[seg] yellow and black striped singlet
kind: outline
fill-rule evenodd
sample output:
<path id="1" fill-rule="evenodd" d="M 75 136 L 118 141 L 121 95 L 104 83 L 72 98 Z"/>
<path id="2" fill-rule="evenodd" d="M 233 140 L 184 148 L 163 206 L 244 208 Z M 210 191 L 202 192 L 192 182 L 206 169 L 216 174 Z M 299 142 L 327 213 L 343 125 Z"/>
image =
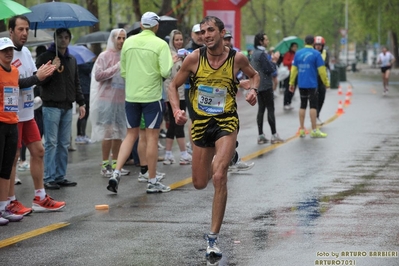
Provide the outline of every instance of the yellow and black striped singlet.
<path id="1" fill-rule="evenodd" d="M 234 74 L 234 60 L 236 51 L 231 48 L 227 59 L 219 68 L 215 69 L 211 67 L 208 61 L 206 47 L 200 48 L 199 64 L 196 73 L 191 79 L 192 84 L 189 92 L 189 96 L 195 116 L 193 118 L 192 136 L 194 141 L 209 137 L 204 136 L 206 131 L 211 131 L 210 126 L 217 127 L 216 130 L 230 133 L 236 130 L 239 124 L 236 101 L 237 87 L 238 82 Z"/>

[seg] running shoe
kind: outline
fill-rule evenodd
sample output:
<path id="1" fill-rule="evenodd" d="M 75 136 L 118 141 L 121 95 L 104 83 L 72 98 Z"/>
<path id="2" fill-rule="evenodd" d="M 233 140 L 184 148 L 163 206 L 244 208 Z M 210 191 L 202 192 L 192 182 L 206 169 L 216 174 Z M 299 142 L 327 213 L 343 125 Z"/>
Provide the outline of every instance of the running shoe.
<path id="1" fill-rule="evenodd" d="M 258 141 L 257 139 L 258 144 L 264 144 L 268 142 L 268 139 L 264 136 L 266 135 L 262 134 L 258 136 Z"/>
<path id="2" fill-rule="evenodd" d="M 278 133 L 274 133 L 276 134 L 272 135 L 271 140 L 271 144 L 283 143 L 285 141 L 279 137 Z"/>
<path id="3" fill-rule="evenodd" d="M 39 196 L 35 196 L 35 198 L 33 199 L 32 210 L 36 212 L 46 212 L 57 211 L 65 207 L 66 205 L 66 203 L 61 201 L 56 201 L 48 195 L 47 194 L 43 200 L 42 199 L 41 201 Z"/>
<path id="4" fill-rule="evenodd" d="M 113 172 L 112 167 L 108 164 L 104 166 L 103 164 L 100 174 L 105 177 L 109 177 L 108 178 L 112 176 Z"/>
<path id="5" fill-rule="evenodd" d="M 22 220 L 24 216 L 23 215 L 19 215 L 11 213 L 10 211 L 6 209 L 2 212 L 0 212 L 0 217 L 6 219 L 10 222 L 17 222 Z"/>
<path id="6" fill-rule="evenodd" d="M 130 170 L 129 170 L 122 168 L 120 170 L 120 174 L 121 176 L 125 176 L 130 174 Z M 112 164 L 112 171 L 116 169 L 117 161 L 113 161 Z M 112 176 L 112 173 L 111 174 Z"/>
<path id="7" fill-rule="evenodd" d="M 18 163 L 18 168 L 17 166 L 18 171 L 23 172 L 30 169 L 30 167 L 29 163 L 25 161 L 26 162 L 20 163 Z"/>
<path id="8" fill-rule="evenodd" d="M 191 142 L 187 142 L 186 145 L 186 149 L 188 154 L 189 153 L 191 156 L 192 154 L 192 147 Z"/>
<path id="9" fill-rule="evenodd" d="M 175 160 L 173 155 L 169 155 L 171 156 L 165 156 L 163 162 L 164 165 L 169 165 L 175 163 Z"/>
<path id="10" fill-rule="evenodd" d="M 32 213 L 32 208 L 25 207 L 22 203 L 17 200 L 12 200 L 8 206 L 7 204 L 6 210 L 7 210 L 12 213 L 16 215 L 20 215 L 24 216 L 29 214 Z"/>
<path id="11" fill-rule="evenodd" d="M 141 182 L 148 182 L 149 177 L 148 170 L 145 174 L 139 173 L 138 181 Z M 157 171 L 156 174 L 157 182 L 161 181 L 165 176 L 165 173 L 161 173 Z"/>
<path id="12" fill-rule="evenodd" d="M 164 150 L 165 149 L 165 145 L 164 147 L 158 140 L 158 150 Z"/>
<path id="13" fill-rule="evenodd" d="M 288 105 L 284 105 L 284 110 L 291 110 L 294 108 L 290 105 L 292 104 L 286 104 Z"/>
<path id="14" fill-rule="evenodd" d="M 244 161 L 239 160 L 236 164 L 229 166 L 228 171 L 229 172 L 233 172 L 246 171 L 252 169 L 255 164 L 254 162 L 248 163 L 242 162 Z"/>
<path id="15" fill-rule="evenodd" d="M 207 258 L 212 257 L 222 257 L 222 253 L 220 249 L 217 246 L 217 241 L 218 243 L 217 237 L 215 238 L 208 237 L 210 236 L 206 234 L 204 237 L 207 242 L 206 256 Z"/>
<path id="16" fill-rule="evenodd" d="M 327 133 L 324 133 L 322 132 L 318 129 L 314 130 L 313 130 L 310 135 L 313 138 L 323 138 L 327 137 Z"/>
<path id="17" fill-rule="evenodd" d="M 14 184 L 16 185 L 18 185 L 22 184 L 22 182 L 18 177 L 16 173 L 15 180 Z"/>
<path id="18" fill-rule="evenodd" d="M 191 155 L 187 153 L 187 154 L 188 155 L 183 157 L 183 155 L 180 159 L 180 165 L 190 165 L 192 162 L 192 157 Z"/>
<path id="19" fill-rule="evenodd" d="M 166 138 L 166 131 L 163 129 L 161 129 L 159 134 L 159 138 Z"/>
<path id="20" fill-rule="evenodd" d="M 163 193 L 171 191 L 171 188 L 167 186 L 164 185 L 157 180 L 158 181 L 154 184 L 150 183 L 147 184 L 147 188 L 146 192 L 149 193 Z"/>
<path id="21" fill-rule="evenodd" d="M 109 180 L 109 185 L 107 186 L 107 190 L 111 191 L 112 192 L 117 193 L 118 187 L 120 180 L 120 174 L 115 172 L 114 172 L 112 176 Z"/>
<path id="22" fill-rule="evenodd" d="M 10 221 L 6 219 L 2 217 L 1 218 L 1 213 L 0 215 L 0 226 L 3 226 L 8 224 L 9 222 Z"/>
<path id="23" fill-rule="evenodd" d="M 87 143 L 84 136 L 77 136 L 75 139 L 75 144 L 85 144 Z"/>
<path id="24" fill-rule="evenodd" d="M 306 136 L 306 133 L 304 129 L 300 129 L 299 131 L 299 135 L 302 139 L 303 138 Z"/>

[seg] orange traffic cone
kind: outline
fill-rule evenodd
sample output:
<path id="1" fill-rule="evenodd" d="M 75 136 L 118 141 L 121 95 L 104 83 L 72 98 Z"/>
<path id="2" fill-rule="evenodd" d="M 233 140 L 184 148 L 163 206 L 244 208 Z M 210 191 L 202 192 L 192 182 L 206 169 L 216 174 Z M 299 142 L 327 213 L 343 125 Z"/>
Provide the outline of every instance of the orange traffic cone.
<path id="1" fill-rule="evenodd" d="M 338 111 L 337 109 L 336 115 L 339 115 L 344 114 L 343 105 L 342 106 L 342 102 L 340 99 L 338 106 Z"/>
<path id="2" fill-rule="evenodd" d="M 352 96 L 352 88 L 349 84 L 348 89 L 346 95 L 347 96 Z"/>
<path id="3" fill-rule="evenodd" d="M 347 106 L 351 104 L 350 97 L 348 96 L 345 97 L 345 103 L 344 101 L 345 106 Z"/>
<path id="4" fill-rule="evenodd" d="M 338 87 L 338 95 L 342 95 L 342 89 L 340 84 Z"/>

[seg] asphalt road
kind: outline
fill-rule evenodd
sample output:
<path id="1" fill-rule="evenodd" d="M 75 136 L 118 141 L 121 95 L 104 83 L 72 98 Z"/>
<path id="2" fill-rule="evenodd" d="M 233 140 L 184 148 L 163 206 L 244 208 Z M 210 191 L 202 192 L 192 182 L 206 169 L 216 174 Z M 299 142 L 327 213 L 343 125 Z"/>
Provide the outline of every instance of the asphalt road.
<path id="1" fill-rule="evenodd" d="M 275 100 L 278 133 L 287 141 L 280 145 L 257 145 L 256 108 L 248 105 L 242 95 L 238 96 L 239 113 L 241 119 L 238 150 L 244 160 L 254 161 L 256 165 L 250 171 L 229 174 L 229 195 L 225 218 L 220 234 L 220 246 L 224 255 L 217 265 L 269 265 L 273 266 L 344 265 L 373 266 L 399 266 L 399 195 L 398 164 L 399 152 L 399 76 L 393 75 L 389 95 L 383 97 L 378 71 L 354 73 L 348 72 L 348 82 L 341 82 L 343 95 L 338 95 L 337 90 L 328 90 L 321 118 L 326 122 L 321 129 L 329 135 L 326 139 L 312 139 L 308 136 L 303 139 L 297 138 L 299 97 L 297 92 L 294 99 L 295 110 L 283 111 L 281 93 Z M 101 145 L 95 144 L 77 146 L 78 150 L 70 154 L 67 177 L 78 182 L 77 187 L 47 192 L 56 199 L 67 201 L 67 206 L 63 211 L 55 213 L 33 213 L 19 222 L 0 227 L 0 265 L 209 265 L 205 258 L 206 244 L 202 236 L 209 231 L 213 189 L 212 184 L 202 191 L 195 190 L 190 182 L 191 166 L 169 165 L 158 164 L 158 170 L 167 174 L 164 183 L 174 188 L 171 192 L 163 194 L 145 194 L 146 185 L 137 181 L 139 168 L 130 165 L 131 174 L 123 178 L 117 196 L 105 190 L 108 180 L 100 176 Z M 29 206 L 33 196 L 32 182 L 29 173 L 20 173 L 23 184 L 16 187 L 18 200 Z M 335 116 L 340 99 L 344 104 L 349 85 L 353 88 L 350 103 L 344 107 L 344 115 Z M 99 211 L 93 207 L 98 204 L 109 204 L 109 211 Z M 265 120 L 264 130 L 270 138 L 269 126 Z M 174 146 L 174 156 L 179 159 L 178 149 Z M 305 124 L 310 127 L 308 116 Z"/>

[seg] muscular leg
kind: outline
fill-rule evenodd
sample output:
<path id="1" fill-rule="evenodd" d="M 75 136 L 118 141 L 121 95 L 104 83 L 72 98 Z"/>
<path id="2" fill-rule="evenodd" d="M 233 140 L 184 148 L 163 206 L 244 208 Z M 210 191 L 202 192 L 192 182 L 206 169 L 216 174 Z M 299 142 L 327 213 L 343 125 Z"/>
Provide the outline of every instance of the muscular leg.
<path id="1" fill-rule="evenodd" d="M 159 129 L 154 129 L 146 128 L 146 133 L 147 143 L 146 154 L 148 165 L 148 169 L 149 179 L 155 178 L 156 174 L 156 167 L 158 159 L 158 151 Z"/>
<path id="2" fill-rule="evenodd" d="M 26 145 L 29 150 L 31 156 L 30 159 L 30 163 L 31 165 L 30 170 L 32 177 L 35 189 L 43 189 L 44 187 L 43 181 L 44 165 L 43 159 L 44 157 L 44 149 L 41 141 L 36 141 Z"/>
<path id="3" fill-rule="evenodd" d="M 138 137 L 139 129 L 138 127 L 135 128 L 129 128 L 128 127 L 126 136 L 121 145 L 120 148 L 118 155 L 118 159 L 117 164 L 115 170 L 121 170 L 126 161 L 129 157 L 133 148 L 133 146 Z"/>
<path id="4" fill-rule="evenodd" d="M 300 127 L 301 129 L 305 129 L 304 124 L 304 122 L 306 114 L 306 109 L 301 109 L 303 108 L 299 109 L 299 117 Z"/>
<path id="5" fill-rule="evenodd" d="M 317 109 L 315 108 L 310 108 L 309 115 L 310 113 L 311 125 L 313 130 L 316 130 L 317 128 L 316 120 L 317 118 Z"/>

